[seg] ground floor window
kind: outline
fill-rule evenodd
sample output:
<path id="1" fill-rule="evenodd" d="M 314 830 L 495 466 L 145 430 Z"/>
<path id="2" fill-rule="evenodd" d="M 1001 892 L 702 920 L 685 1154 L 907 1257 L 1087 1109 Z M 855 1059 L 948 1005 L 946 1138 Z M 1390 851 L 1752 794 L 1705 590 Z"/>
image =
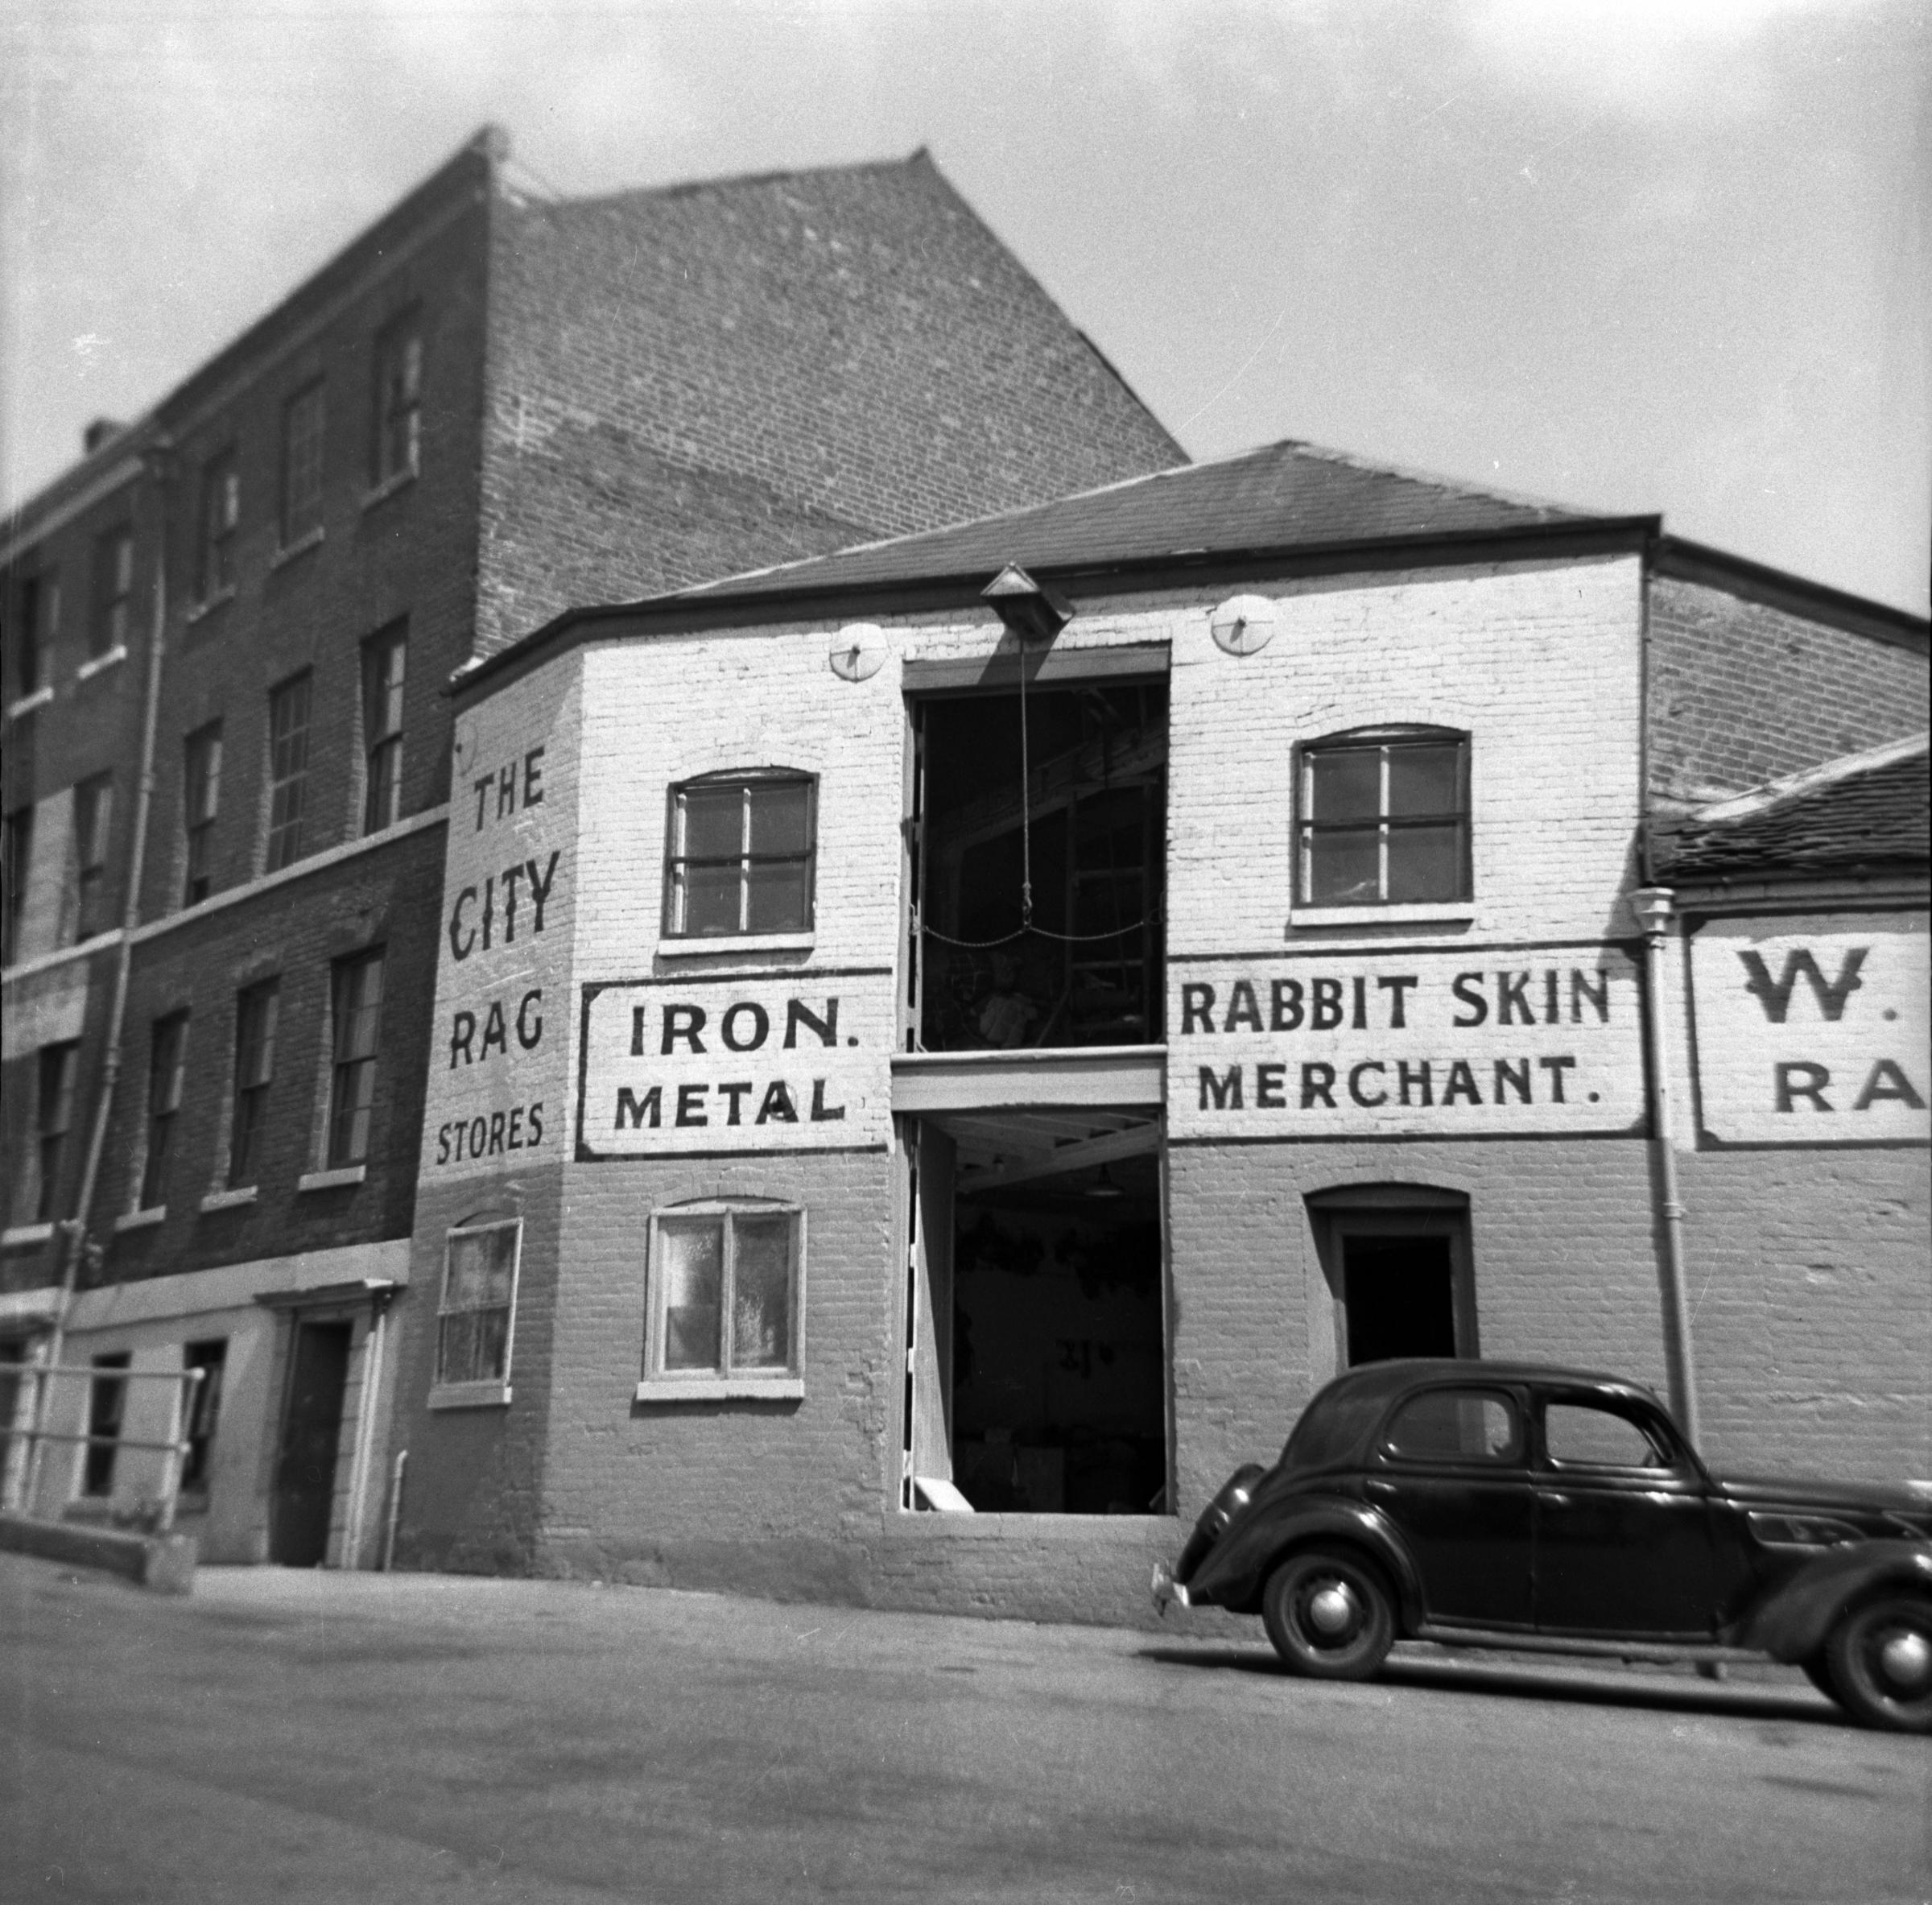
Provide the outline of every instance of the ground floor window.
<path id="1" fill-rule="evenodd" d="M 1147 1113 L 1055 1108 L 942 1115 L 921 1122 L 914 1171 L 907 1463 L 904 1506 L 1100 1515 L 1163 1513 L 1169 1486 L 1159 1122 Z"/>
<path id="2" fill-rule="evenodd" d="M 522 1226 L 518 1219 L 462 1225 L 451 1230 L 447 1239 L 445 1269 L 440 1307 L 436 1380 L 439 1386 L 474 1382 L 508 1382 Z"/>
<path id="3" fill-rule="evenodd" d="M 803 1212 L 781 1205 L 748 1201 L 677 1206 L 654 1215 L 650 1225 L 646 1337 L 644 1365 L 645 1381 L 736 1377 L 753 1380 L 799 1374 L 799 1317 L 804 1228 Z"/>
<path id="4" fill-rule="evenodd" d="M 130 1368 L 130 1357 L 126 1351 L 93 1356 L 92 1362 L 95 1373 L 89 1383 L 87 1433 L 89 1439 L 85 1447 L 81 1492 L 88 1497 L 107 1497 L 112 1494 L 128 1383 L 123 1373 Z"/>
<path id="5" fill-rule="evenodd" d="M 184 1350 L 184 1369 L 200 1371 L 202 1379 L 190 1390 L 183 1424 L 182 1439 L 187 1444 L 179 1486 L 182 1495 L 205 1498 L 208 1486 L 209 1462 L 220 1413 L 227 1341 L 225 1338 L 188 1343 Z"/>

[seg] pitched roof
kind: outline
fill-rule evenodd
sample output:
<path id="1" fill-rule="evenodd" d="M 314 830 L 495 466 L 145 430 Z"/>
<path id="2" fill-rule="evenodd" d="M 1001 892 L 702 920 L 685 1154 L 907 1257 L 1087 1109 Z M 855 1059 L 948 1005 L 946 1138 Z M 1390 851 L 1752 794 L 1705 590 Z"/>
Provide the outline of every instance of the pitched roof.
<path id="1" fill-rule="evenodd" d="M 1932 855 L 1932 784 L 1928 782 L 1928 736 L 1923 733 L 1831 761 L 1658 824 L 1653 835 L 1652 858 L 1656 877 L 1679 882 L 1923 869 Z"/>
<path id="2" fill-rule="evenodd" d="M 1302 441 L 1286 440 L 1227 457 L 1136 477 L 1046 503 L 715 582 L 683 593 L 689 597 L 742 597 L 993 574 L 1010 561 L 1034 572 L 1302 548 L 1601 524 L 1605 518 L 1366 461 Z"/>

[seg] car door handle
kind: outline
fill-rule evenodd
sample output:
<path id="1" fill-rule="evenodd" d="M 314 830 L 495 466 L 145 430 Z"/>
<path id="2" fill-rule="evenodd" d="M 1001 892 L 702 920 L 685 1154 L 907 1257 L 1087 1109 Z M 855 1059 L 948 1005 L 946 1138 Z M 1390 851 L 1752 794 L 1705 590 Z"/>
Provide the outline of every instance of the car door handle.
<path id="1" fill-rule="evenodd" d="M 1537 1498 L 1540 1503 L 1554 1507 L 1566 1508 L 1573 1505 L 1572 1498 L 1565 1494 L 1550 1491 L 1538 1491 Z"/>
<path id="2" fill-rule="evenodd" d="M 1393 1483 L 1383 1480 L 1370 1478 L 1364 1482 L 1365 1492 L 1373 1496 L 1385 1498 L 1393 1498 L 1397 1492 Z"/>

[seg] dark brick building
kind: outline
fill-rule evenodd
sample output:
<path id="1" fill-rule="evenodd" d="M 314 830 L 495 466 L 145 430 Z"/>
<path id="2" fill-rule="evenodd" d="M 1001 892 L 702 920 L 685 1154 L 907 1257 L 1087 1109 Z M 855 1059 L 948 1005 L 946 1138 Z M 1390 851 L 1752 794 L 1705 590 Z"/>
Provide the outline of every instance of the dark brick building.
<path id="1" fill-rule="evenodd" d="M 6 522 L 0 551 L 6 731 L 4 1172 L 0 1173 L 0 1357 L 42 1353 L 74 1284 L 64 1355 L 106 1372 L 56 1386 L 52 1417 L 142 1438 L 167 1433 L 171 1386 L 118 1378 L 119 1367 L 204 1368 L 187 1506 L 213 1556 L 353 1560 L 369 1549 L 386 1304 L 407 1264 L 452 767 L 446 684 L 453 670 L 574 603 L 637 596 L 1173 465 L 1179 448 L 941 176 L 929 158 L 537 204 L 506 184 L 501 136 L 485 133 L 134 425 L 90 431 L 87 457 Z M 132 1448 L 88 1460 L 59 1448 L 45 1456 L 40 1505 L 134 1514 L 160 1477 Z M 0 1416 L 25 1416 L 31 1384 L 8 1379 Z"/>

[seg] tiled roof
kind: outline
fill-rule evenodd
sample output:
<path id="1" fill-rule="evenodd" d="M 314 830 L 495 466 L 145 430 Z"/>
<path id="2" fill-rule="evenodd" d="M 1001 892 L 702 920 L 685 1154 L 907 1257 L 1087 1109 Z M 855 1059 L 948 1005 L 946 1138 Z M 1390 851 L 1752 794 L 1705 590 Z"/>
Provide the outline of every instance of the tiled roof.
<path id="1" fill-rule="evenodd" d="M 1928 736 L 1921 734 L 1836 760 L 1657 824 L 1653 837 L 1653 868 L 1658 879 L 1680 882 L 1922 869 L 1932 853 L 1932 784 L 1928 782 Z"/>
<path id="2" fill-rule="evenodd" d="M 1036 571 L 1302 547 L 1331 547 L 1397 539 L 1505 533 L 1531 527 L 1591 526 L 1605 519 L 1365 461 L 1292 439 L 1216 461 L 1138 477 L 1043 504 L 714 583 L 687 593 L 738 597 L 995 573 L 1009 561 Z"/>

